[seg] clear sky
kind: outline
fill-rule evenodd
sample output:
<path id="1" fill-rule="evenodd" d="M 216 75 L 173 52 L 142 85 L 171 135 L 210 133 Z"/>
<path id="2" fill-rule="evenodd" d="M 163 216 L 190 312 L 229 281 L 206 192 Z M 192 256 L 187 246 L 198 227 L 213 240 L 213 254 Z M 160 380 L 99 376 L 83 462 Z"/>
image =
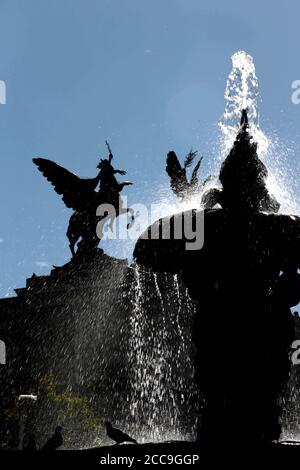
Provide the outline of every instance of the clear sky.
<path id="1" fill-rule="evenodd" d="M 276 132 L 280 141 L 293 149 L 288 163 L 296 174 L 299 169 L 300 141 L 300 107 L 291 103 L 291 82 L 300 78 L 299 39 L 300 2 L 296 1 L 275 2 L 254 0 L 250 2 L 199 0 L 0 0 L 0 79 L 5 81 L 7 89 L 6 104 L 0 106 L 0 297 L 11 294 L 13 288 L 24 286 L 26 277 L 49 272 L 51 265 L 63 265 L 70 257 L 65 233 L 70 212 L 32 163 L 33 156 L 42 156 L 53 160 L 82 176 L 94 176 L 99 157 L 106 154 L 105 139 L 109 140 L 114 151 L 116 166 L 127 170 L 127 178 L 135 183 L 126 192 L 130 203 L 145 202 L 149 204 L 168 183 L 164 170 L 167 150 L 174 149 L 181 157 L 193 146 L 204 155 L 203 175 L 208 172 L 217 123 L 224 110 L 223 95 L 227 76 L 231 68 L 230 56 L 237 50 L 243 49 L 253 56 L 261 89 L 262 103 L 260 108 L 262 128 Z M 108 253 L 123 257 L 130 254 L 131 249 L 117 242 L 107 242 Z"/>

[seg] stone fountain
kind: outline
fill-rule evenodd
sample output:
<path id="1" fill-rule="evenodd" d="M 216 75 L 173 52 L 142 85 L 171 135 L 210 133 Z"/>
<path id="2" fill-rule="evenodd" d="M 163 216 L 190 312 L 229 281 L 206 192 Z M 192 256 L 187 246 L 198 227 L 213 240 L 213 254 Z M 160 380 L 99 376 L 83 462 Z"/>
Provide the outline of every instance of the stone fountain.
<path id="1" fill-rule="evenodd" d="M 279 198 L 271 193 L 267 183 L 268 171 L 258 148 L 264 141 L 258 127 L 256 101 L 258 86 L 253 63 L 245 53 L 235 53 L 225 95 L 228 100 L 222 124 L 226 157 L 219 169 L 219 185 L 213 185 L 210 177 L 206 181 L 210 187 L 198 185 L 196 177 L 201 161 L 197 163 L 190 181 L 185 177 L 188 164 L 196 153 L 191 152 L 182 169 L 174 152 L 168 153 L 167 172 L 175 178 L 170 186 L 180 197 L 191 196 L 190 210 L 162 218 L 146 230 L 137 242 L 134 252 L 134 263 L 110 257 L 97 247 L 95 208 L 108 197 L 115 207 L 124 184 L 117 181 L 114 174 L 125 172 L 114 169 L 109 145 L 109 157 L 99 163 L 100 174 L 88 180 L 81 179 L 50 161 L 38 158 L 35 162 L 67 205 L 74 209 L 68 232 L 73 255 L 71 261 L 61 267 L 54 267 L 48 276 L 31 275 L 24 288 L 16 289 L 17 297 L 0 301 L 0 332 L 7 349 L 7 364 L 0 377 L 1 397 L 8 401 L 6 410 L 14 411 L 16 396 L 23 394 L 37 393 L 36 416 L 29 420 L 31 429 L 23 429 L 25 435 L 36 433 L 38 446 L 45 442 L 49 428 L 65 423 L 65 447 L 75 449 L 109 444 L 102 425 L 106 418 L 147 446 L 113 449 L 114 455 L 160 453 L 194 452 L 200 447 L 244 447 L 267 446 L 281 437 L 283 417 L 294 436 L 299 423 L 299 374 L 294 366 L 288 387 L 291 364 L 289 353 L 296 334 L 300 339 L 300 321 L 290 311 L 300 300 L 299 253 L 300 217 L 280 213 Z M 53 405 L 58 401 L 77 404 L 69 416 L 53 411 Z M 11 446 L 17 445 L 18 431 L 16 423 L 8 423 L 11 429 Z M 78 403 L 88 423 L 78 424 Z M 96 454 L 112 454 L 112 448 L 95 449 Z M 102 188 L 96 194 L 95 189 L 103 177 Z M 75 254 L 77 235 L 82 237 Z M 193 243 L 199 234 L 200 244 Z M 284 417 L 289 406 L 293 411 Z M 116 211 L 110 223 L 120 214 Z M 187 220 L 190 231 L 184 229 Z"/>
<path id="2" fill-rule="evenodd" d="M 289 350 L 294 338 L 294 323 L 290 308 L 300 301 L 300 276 L 297 271 L 300 266 L 299 247 L 300 217 L 277 214 L 279 204 L 266 188 L 267 169 L 257 154 L 257 146 L 251 135 L 246 110 L 243 109 L 240 128 L 233 146 L 220 169 L 221 190 L 212 189 L 203 195 L 204 211 L 204 246 L 197 251 L 187 249 L 187 239 L 178 239 L 172 231 L 169 239 L 150 239 L 154 227 L 149 227 L 136 244 L 134 256 L 138 263 L 156 271 L 179 273 L 191 296 L 198 304 L 196 317 L 193 328 L 193 336 L 197 351 L 194 361 L 197 383 L 205 398 L 205 402 L 198 428 L 198 438 L 204 445 L 211 446 L 219 435 L 223 446 L 239 446 L 249 442 L 252 446 L 267 445 L 279 438 L 281 433 L 279 395 L 287 381 L 290 369 Z M 171 219 L 171 227 L 176 227 L 177 219 L 184 220 L 188 213 L 174 215 Z M 157 224 L 164 226 L 166 221 L 162 218 Z M 193 211 L 192 216 L 196 219 L 198 211 Z"/>

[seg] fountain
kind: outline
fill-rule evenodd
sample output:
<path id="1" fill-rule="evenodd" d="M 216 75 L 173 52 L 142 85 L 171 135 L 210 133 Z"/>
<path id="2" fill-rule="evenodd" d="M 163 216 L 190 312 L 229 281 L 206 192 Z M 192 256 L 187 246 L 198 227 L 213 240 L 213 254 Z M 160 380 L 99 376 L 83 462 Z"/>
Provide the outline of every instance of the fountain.
<path id="1" fill-rule="evenodd" d="M 236 117 L 236 103 L 241 105 L 241 123 L 232 147 L 222 164 L 219 176 L 222 189 L 211 189 L 204 194 L 202 200 L 204 207 L 204 247 L 198 251 L 191 251 L 186 248 L 186 240 L 178 240 L 174 234 L 168 239 L 151 240 L 151 227 L 142 235 L 136 245 L 134 255 L 137 263 L 160 272 L 180 273 L 192 299 L 198 302 L 196 319 L 193 328 L 193 336 L 197 349 L 195 361 L 196 379 L 206 403 L 199 422 L 198 439 L 204 445 L 210 446 L 215 445 L 216 435 L 221 435 L 221 444 L 226 447 L 267 445 L 279 439 L 281 433 L 279 396 L 288 379 L 290 369 L 289 350 L 294 338 L 294 323 L 290 308 L 300 301 L 299 248 L 298 235 L 300 227 L 299 217 L 279 214 L 279 203 L 269 191 L 267 184 L 268 171 L 265 165 L 259 157 L 257 139 L 263 135 L 259 130 L 255 106 L 250 107 L 249 117 L 255 122 L 249 124 L 247 110 L 242 107 L 249 104 L 248 95 L 254 91 L 248 84 L 248 79 L 255 90 L 255 70 L 249 56 L 239 52 L 233 59 L 234 70 L 229 79 L 236 83 L 236 69 L 241 69 L 237 96 L 247 94 L 242 100 L 232 97 L 233 111 L 228 108 L 225 112 L 226 119 Z M 173 226 L 179 217 L 184 218 L 187 213 L 173 215 Z M 159 223 L 164 225 L 164 218 Z"/>
<path id="2" fill-rule="evenodd" d="M 109 420 L 142 443 L 159 443 L 169 441 L 197 441 L 197 446 L 262 446 L 278 440 L 283 427 L 286 438 L 291 438 L 298 423 L 299 410 L 293 404 L 298 398 L 297 372 L 293 368 L 293 382 L 287 386 L 290 365 L 288 350 L 294 339 L 294 319 L 290 309 L 299 302 L 298 247 L 299 218 L 288 214 L 298 210 L 285 186 L 285 180 L 272 161 L 273 143 L 260 129 L 258 112 L 259 90 L 253 59 L 244 52 L 240 51 L 232 56 L 233 67 L 226 86 L 224 114 L 220 123 L 221 135 L 219 149 L 211 166 L 213 175 L 219 172 L 219 183 L 209 176 L 202 185 L 194 178 L 184 180 L 185 186 L 176 186 L 171 179 L 171 187 L 181 200 L 174 204 L 165 200 L 161 219 L 146 230 L 136 243 L 133 264 L 110 257 L 97 247 L 95 207 L 104 193 L 92 194 L 102 175 L 88 180 L 79 179 L 49 160 L 39 159 L 35 162 L 75 212 L 70 221 L 69 234 L 81 235 L 85 243 L 71 244 L 73 259 L 63 267 L 54 267 L 49 276 L 32 276 L 24 289 L 16 289 L 17 297 L 0 302 L 0 319 L 5 318 L 3 334 L 8 353 L 8 366 L 0 380 L 1 388 L 9 395 L 36 393 L 38 398 L 35 408 L 37 424 L 30 420 L 31 430 L 22 425 L 22 436 L 34 431 L 39 447 L 46 439 L 50 422 L 53 431 L 62 419 L 66 423 L 65 446 L 74 449 L 98 446 L 109 442 L 104 433 L 104 421 Z M 191 243 L 185 231 L 183 237 L 175 238 L 173 228 L 187 220 L 195 226 L 204 219 L 204 246 L 200 249 L 188 249 Z M 110 145 L 108 158 L 99 164 L 108 174 L 115 190 L 108 185 L 108 194 L 117 206 L 120 183 L 114 178 Z M 186 178 L 190 160 L 197 154 L 191 151 L 182 169 L 174 152 L 168 154 L 168 175 L 176 179 L 178 172 Z M 151 239 L 151 231 L 167 221 L 171 235 L 168 239 Z M 86 207 L 73 191 L 74 184 L 79 192 L 84 188 Z M 279 396 L 286 385 L 287 389 L 280 406 Z M 202 159 L 194 167 L 196 177 Z M 59 402 L 63 407 L 52 412 Z M 64 195 L 66 178 L 69 185 Z"/>

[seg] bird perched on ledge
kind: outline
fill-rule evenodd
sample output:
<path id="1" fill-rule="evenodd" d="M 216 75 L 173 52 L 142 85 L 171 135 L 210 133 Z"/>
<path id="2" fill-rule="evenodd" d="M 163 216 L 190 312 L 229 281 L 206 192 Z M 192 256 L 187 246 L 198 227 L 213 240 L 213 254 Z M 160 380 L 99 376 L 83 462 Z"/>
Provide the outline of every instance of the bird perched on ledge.
<path id="1" fill-rule="evenodd" d="M 48 451 L 54 451 L 61 447 L 63 443 L 62 431 L 62 427 L 61 426 L 57 426 L 53 435 L 45 444 L 42 448 L 41 450 Z"/>
<path id="2" fill-rule="evenodd" d="M 115 445 L 122 444 L 120 443 L 126 442 L 130 442 L 138 444 L 137 443 L 137 441 L 129 436 L 118 429 L 113 427 L 111 423 L 107 420 L 105 423 L 106 430 L 108 437 L 114 441 L 115 441 Z"/>

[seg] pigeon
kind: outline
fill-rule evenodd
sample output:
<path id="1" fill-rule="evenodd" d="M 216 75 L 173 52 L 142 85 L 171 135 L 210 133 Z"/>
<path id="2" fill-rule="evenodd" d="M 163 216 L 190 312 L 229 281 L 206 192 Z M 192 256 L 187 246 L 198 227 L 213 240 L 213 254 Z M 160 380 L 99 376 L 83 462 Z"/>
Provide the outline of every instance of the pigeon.
<path id="1" fill-rule="evenodd" d="M 115 441 L 116 445 L 120 444 L 124 442 L 128 442 L 137 443 L 137 441 L 129 436 L 118 429 L 113 427 L 111 423 L 108 421 L 106 421 L 105 424 L 107 434 L 109 438 Z"/>
<path id="2" fill-rule="evenodd" d="M 63 443 L 63 439 L 61 431 L 62 431 L 62 427 L 61 426 L 57 426 L 53 435 L 45 444 L 42 449 L 42 450 L 51 451 L 57 450 Z"/>

